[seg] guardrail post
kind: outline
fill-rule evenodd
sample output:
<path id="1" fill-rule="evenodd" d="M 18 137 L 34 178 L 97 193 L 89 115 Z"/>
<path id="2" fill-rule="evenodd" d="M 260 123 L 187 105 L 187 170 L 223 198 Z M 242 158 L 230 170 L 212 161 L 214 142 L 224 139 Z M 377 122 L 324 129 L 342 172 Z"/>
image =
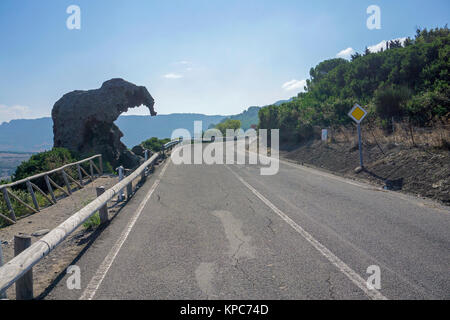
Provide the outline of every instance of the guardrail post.
<path id="1" fill-rule="evenodd" d="M 16 218 L 15 213 L 8 195 L 6 187 L 1 189 L 3 190 L 2 191 L 4 199 L 9 210 L 10 211 L 10 215 L 13 221 L 16 221 Z"/>
<path id="2" fill-rule="evenodd" d="M 100 208 L 99 211 L 100 220 L 100 224 L 103 224 L 108 221 L 108 212 L 107 203 L 105 203 L 105 205 Z M 105 192 L 105 187 L 103 186 L 101 186 L 96 188 L 97 198 Z"/>
<path id="3" fill-rule="evenodd" d="M 132 196 L 133 191 L 132 190 L 132 182 L 130 182 L 127 186 L 127 199 L 129 200 Z"/>
<path id="4" fill-rule="evenodd" d="M 27 181 L 26 183 L 28 191 L 30 194 L 32 198 L 33 203 L 37 211 L 40 211 L 40 208 L 38 203 L 32 186 L 30 182 L 31 181 Z"/>
<path id="5" fill-rule="evenodd" d="M 65 172 L 63 168 L 61 171 L 63 176 L 64 181 L 66 185 L 67 190 L 70 196 L 72 193 L 72 192 L 70 184 L 68 180 L 66 172 Z"/>
<path id="6" fill-rule="evenodd" d="M 33 277 L 32 268 L 30 268 L 21 278 L 17 280 L 15 284 L 16 288 L 16 300 L 29 300 L 33 299 Z M 15 235 L 14 238 L 14 252 L 15 256 L 19 255 L 24 250 L 31 246 L 31 236 L 27 235 Z"/>
<path id="7" fill-rule="evenodd" d="M 103 166 L 102 155 L 100 155 L 99 158 L 99 163 L 100 175 L 103 175 Z"/>
<path id="8" fill-rule="evenodd" d="M 52 199 L 56 204 L 57 202 L 57 200 L 55 196 L 52 188 L 50 183 L 48 175 L 45 175 L 44 177 L 47 187 L 48 191 L 50 194 L 52 198 Z"/>
<path id="9" fill-rule="evenodd" d="M 81 187 L 82 186 L 84 185 L 83 183 L 83 179 L 81 171 L 80 164 L 77 164 L 77 170 L 80 182 Z"/>
<path id="10" fill-rule="evenodd" d="M 145 159 L 145 163 L 148 159 L 148 154 L 149 150 L 146 149 L 144 153 Z M 144 171 L 145 171 L 145 176 L 147 173 L 148 167 L 146 167 Z"/>
<path id="11" fill-rule="evenodd" d="M 90 173 L 93 180 L 94 178 L 94 173 L 92 160 L 89 161 L 90 165 Z"/>
<path id="12" fill-rule="evenodd" d="M 124 178 L 124 170 L 123 166 L 119 166 L 118 168 L 119 178 L 119 182 L 123 180 Z M 119 202 L 123 201 L 124 196 L 123 189 L 121 189 L 118 196 Z"/>
<path id="13" fill-rule="evenodd" d="M 3 265 L 3 258 L 2 245 L 2 241 L 0 238 L 0 267 L 4 266 Z M 4 292 L 0 292 L 0 300 L 3 299 L 7 299 L 6 290 L 2 291 Z"/>

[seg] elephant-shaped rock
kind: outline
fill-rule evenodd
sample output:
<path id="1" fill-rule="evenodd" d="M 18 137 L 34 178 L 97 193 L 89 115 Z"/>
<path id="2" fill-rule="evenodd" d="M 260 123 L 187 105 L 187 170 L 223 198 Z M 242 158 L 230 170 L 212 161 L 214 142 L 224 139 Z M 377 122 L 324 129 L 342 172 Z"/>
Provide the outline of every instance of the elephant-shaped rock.
<path id="1" fill-rule="evenodd" d="M 105 160 L 110 162 L 114 166 L 122 165 L 129 169 L 135 167 L 140 163 L 140 158 L 128 149 L 120 140 L 123 134 L 113 122 L 123 113 L 132 108 L 144 105 L 149 109 L 151 116 L 155 116 L 154 100 L 150 94 L 144 86 L 138 86 L 118 78 L 109 80 L 103 83 L 101 88 L 87 91 L 77 90 L 66 94 L 56 102 L 52 110 L 54 141 L 54 147 L 64 147 L 81 156 L 96 154 L 102 154 Z"/>

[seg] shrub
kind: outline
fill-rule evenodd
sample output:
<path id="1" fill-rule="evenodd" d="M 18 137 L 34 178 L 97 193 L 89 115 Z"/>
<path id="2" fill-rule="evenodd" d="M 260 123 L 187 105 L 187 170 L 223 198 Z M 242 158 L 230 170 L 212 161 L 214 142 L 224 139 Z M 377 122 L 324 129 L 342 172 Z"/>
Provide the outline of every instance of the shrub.
<path id="1" fill-rule="evenodd" d="M 375 110 L 378 116 L 383 119 L 389 119 L 393 117 L 397 118 L 403 116 L 405 112 L 405 107 L 406 103 L 409 99 L 411 94 L 409 90 L 405 87 L 393 88 L 395 87 L 387 87 L 376 90 L 374 97 Z"/>
<path id="2" fill-rule="evenodd" d="M 69 163 L 75 162 L 76 160 L 71 152 L 64 148 L 54 148 L 51 150 L 35 154 L 29 159 L 21 163 L 17 168 L 13 176 L 13 181 L 17 181 L 31 176 L 40 173 L 52 170 Z M 51 177 L 57 184 L 64 185 L 64 181 L 61 174 L 52 174 Z M 47 190 L 44 179 L 43 178 L 32 181 L 42 189 Z M 66 172 L 72 176 L 75 177 L 77 173 L 75 168 L 69 168 Z M 25 184 L 22 184 L 16 187 L 22 189 L 26 188 Z"/>
<path id="3" fill-rule="evenodd" d="M 98 212 L 97 212 L 90 217 L 83 223 L 83 227 L 88 230 L 90 230 L 94 229 L 100 225 L 100 217 Z"/>
<path id="4" fill-rule="evenodd" d="M 10 197 L 10 201 L 13 208 L 15 214 L 17 218 L 32 213 L 32 211 L 12 197 Z M 23 190 L 14 190 L 14 194 L 18 196 L 22 200 L 30 206 L 34 207 L 31 196 L 27 191 Z M 6 203 L 3 198 L 3 196 L 0 191 L 1 196 L 0 197 L 0 213 L 1 213 L 9 217 L 9 210 L 7 207 Z M 48 205 L 49 203 L 40 193 L 36 192 L 35 194 L 38 204 L 42 208 Z M 4 219 L 0 219 L 0 228 L 7 226 L 9 224 Z"/>
<path id="5" fill-rule="evenodd" d="M 226 130 L 229 129 L 236 130 L 241 128 L 241 121 L 239 120 L 228 119 L 223 122 L 219 123 L 216 127 L 216 129 L 220 130 L 225 137 L 226 134 Z"/>
<path id="6" fill-rule="evenodd" d="M 409 116 L 414 123 L 418 125 L 424 125 L 431 121 L 435 118 L 440 118 L 446 116 L 450 113 L 450 89 L 446 87 L 446 90 L 438 90 L 426 92 L 418 95 L 412 98 L 408 103 L 406 108 Z"/>
<path id="7" fill-rule="evenodd" d="M 148 149 L 154 152 L 158 152 L 162 150 L 163 145 L 171 141 L 170 140 L 169 138 L 161 139 L 156 138 L 158 137 L 153 137 L 149 139 L 142 142 L 141 145 L 146 149 Z"/>

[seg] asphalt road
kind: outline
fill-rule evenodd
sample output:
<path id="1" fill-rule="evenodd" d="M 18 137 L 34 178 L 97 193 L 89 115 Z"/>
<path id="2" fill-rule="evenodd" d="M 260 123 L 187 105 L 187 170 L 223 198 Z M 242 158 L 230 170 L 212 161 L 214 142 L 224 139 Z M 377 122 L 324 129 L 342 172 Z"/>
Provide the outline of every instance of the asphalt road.
<path id="1" fill-rule="evenodd" d="M 76 263 L 81 269 L 81 289 L 68 290 L 65 276 L 45 298 L 47 299 L 450 299 L 450 210 L 433 202 L 398 193 L 383 191 L 372 186 L 344 179 L 324 172 L 285 162 L 280 163 L 279 173 L 272 176 L 261 176 L 259 165 L 176 165 L 168 160 L 146 183 L 124 209 L 101 234 L 95 242 Z M 371 274 L 367 273 L 368 266 L 378 266 L 380 270 L 380 289 L 367 289 L 366 281 Z"/>

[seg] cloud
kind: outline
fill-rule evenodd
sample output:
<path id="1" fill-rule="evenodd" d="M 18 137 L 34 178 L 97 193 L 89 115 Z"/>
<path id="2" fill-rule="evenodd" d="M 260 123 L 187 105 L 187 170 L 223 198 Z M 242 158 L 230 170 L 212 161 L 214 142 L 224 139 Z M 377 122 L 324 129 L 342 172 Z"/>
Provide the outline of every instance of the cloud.
<path id="1" fill-rule="evenodd" d="M 384 40 L 379 43 L 375 45 L 371 46 L 368 47 L 369 51 L 373 53 L 375 53 L 381 51 L 381 49 L 386 50 L 386 45 L 387 41 L 385 40 Z M 388 41 L 392 41 L 399 40 L 403 45 L 407 37 L 402 37 L 404 38 L 399 38 L 391 40 Z"/>
<path id="2" fill-rule="evenodd" d="M 352 57 L 350 56 L 356 53 L 356 52 L 353 48 L 349 47 L 349 48 L 343 50 L 339 52 L 335 57 L 342 58 L 349 60 Z M 386 50 L 386 45 L 387 41 L 385 40 L 384 40 L 379 43 L 368 47 L 369 51 L 373 53 L 375 53 L 381 51 L 381 49 Z M 389 41 L 392 41 L 399 40 L 403 45 L 407 37 L 402 37 L 404 38 L 398 38 L 390 40 Z"/>
<path id="3" fill-rule="evenodd" d="M 183 78 L 183 75 L 174 73 L 167 73 L 169 74 L 165 74 L 163 77 L 167 79 L 178 79 Z"/>
<path id="4" fill-rule="evenodd" d="M 30 117 L 31 109 L 27 106 L 23 106 L 19 105 L 9 106 L 0 104 L 0 123 L 1 123 L 15 119 L 29 118 Z"/>
<path id="5" fill-rule="evenodd" d="M 293 80 L 286 82 L 282 85 L 282 89 L 283 89 L 286 91 L 290 91 L 295 90 L 304 91 L 304 87 L 306 86 L 306 80 L 299 80 L 293 79 Z"/>
<path id="6" fill-rule="evenodd" d="M 346 59 L 350 59 L 352 54 L 356 53 L 354 52 L 356 51 L 352 48 L 350 47 L 348 48 L 343 50 L 339 52 L 336 56 L 336 57 Z"/>

